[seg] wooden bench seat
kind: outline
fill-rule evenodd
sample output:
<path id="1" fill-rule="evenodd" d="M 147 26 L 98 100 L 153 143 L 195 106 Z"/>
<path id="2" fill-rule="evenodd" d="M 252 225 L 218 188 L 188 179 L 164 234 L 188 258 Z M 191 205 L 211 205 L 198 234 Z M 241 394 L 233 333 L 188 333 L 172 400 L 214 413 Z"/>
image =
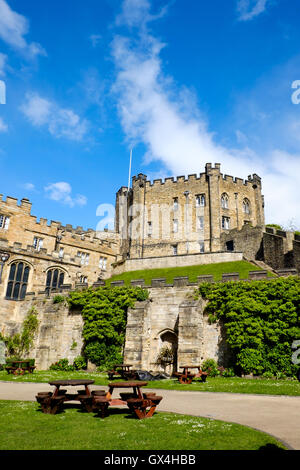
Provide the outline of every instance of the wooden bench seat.
<path id="1" fill-rule="evenodd" d="M 52 394 L 46 394 L 46 392 L 44 393 L 39 393 L 36 397 L 37 402 L 40 404 L 42 409 L 43 413 L 48 414 L 56 414 L 62 407 L 64 401 L 64 397 L 62 396 L 53 397 Z"/>
<path id="2" fill-rule="evenodd" d="M 98 413 L 98 415 L 102 418 L 106 418 L 104 417 L 108 416 L 108 407 L 110 402 L 109 398 L 108 400 L 105 396 L 96 396 L 94 397 L 93 398 L 93 402 L 94 408 Z"/>
<path id="3" fill-rule="evenodd" d="M 143 419 L 147 418 L 152 417 L 158 404 L 159 404 L 163 397 L 153 394 L 149 393 L 143 395 L 148 395 L 148 397 L 143 399 L 139 398 L 130 398 L 127 400 L 127 404 L 131 412 L 136 415 L 139 419 Z"/>

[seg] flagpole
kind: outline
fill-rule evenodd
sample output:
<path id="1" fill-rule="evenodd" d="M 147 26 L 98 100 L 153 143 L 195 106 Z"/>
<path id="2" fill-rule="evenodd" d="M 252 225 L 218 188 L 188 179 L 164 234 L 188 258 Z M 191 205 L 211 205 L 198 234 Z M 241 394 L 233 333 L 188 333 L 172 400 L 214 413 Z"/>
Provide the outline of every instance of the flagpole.
<path id="1" fill-rule="evenodd" d="M 130 188 L 130 186 L 131 173 L 132 157 L 132 148 L 130 151 L 130 159 L 129 170 L 128 185 L 128 192 Z"/>

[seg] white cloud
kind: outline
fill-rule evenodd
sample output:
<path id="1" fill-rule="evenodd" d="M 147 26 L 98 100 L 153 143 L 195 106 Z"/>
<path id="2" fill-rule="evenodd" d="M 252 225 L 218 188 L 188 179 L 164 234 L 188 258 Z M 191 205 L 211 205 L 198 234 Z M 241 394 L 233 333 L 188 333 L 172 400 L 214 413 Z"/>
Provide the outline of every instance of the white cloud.
<path id="1" fill-rule="evenodd" d="M 259 15 L 265 11 L 268 0 L 238 0 L 237 6 L 237 10 L 239 15 L 239 20 L 242 21 L 248 21 Z"/>
<path id="2" fill-rule="evenodd" d="M 35 185 L 31 183 L 25 183 L 23 186 L 23 188 L 29 191 L 35 191 Z"/>
<path id="3" fill-rule="evenodd" d="M 164 16 L 167 10 L 167 5 L 162 8 L 157 14 L 151 14 L 150 10 L 152 6 L 150 0 L 124 0 L 122 4 L 122 9 L 121 13 L 117 16 L 116 21 L 116 25 L 125 25 L 130 28 L 135 27 L 142 29 L 146 28 L 149 23 Z"/>
<path id="4" fill-rule="evenodd" d="M 20 109 L 30 122 L 36 127 L 47 126 L 49 133 L 57 138 L 63 137 L 71 140 L 82 141 L 87 131 L 87 121 L 81 119 L 73 110 L 61 108 L 55 103 L 48 100 L 35 93 L 28 93 L 25 98 L 27 98 Z"/>
<path id="5" fill-rule="evenodd" d="M 235 149 L 218 144 L 217 137 L 209 128 L 209 124 L 191 95 L 188 101 L 171 79 L 163 71 L 160 52 L 164 45 L 146 31 L 147 24 L 144 23 L 133 41 L 126 37 L 116 36 L 112 44 L 112 54 L 117 71 L 117 77 L 113 89 L 117 96 L 119 115 L 123 129 L 130 144 L 143 143 L 147 149 L 145 163 L 156 160 L 162 163 L 167 172 L 175 175 L 203 172 L 205 162 L 221 163 L 222 174 L 228 174 L 246 179 L 249 174 L 256 173 L 261 176 L 266 203 L 266 223 L 276 222 L 284 224 L 292 218 L 296 218 L 296 223 L 300 228 L 300 213 L 296 196 L 299 192 L 300 182 L 299 160 L 300 154 L 287 152 L 271 146 L 263 153 L 249 147 L 249 140 L 245 129 L 237 131 L 237 135 L 241 148 Z M 136 12 L 130 11 L 130 21 L 127 17 L 128 26 L 138 21 L 142 10 L 138 5 Z M 148 10 L 144 10 L 144 17 L 151 16 Z M 144 0 L 142 4 L 146 7 L 150 2 Z M 124 3 L 129 5 L 129 0 Z M 132 0 L 131 4 L 137 3 Z"/>
<path id="6" fill-rule="evenodd" d="M 0 38 L 9 45 L 15 49 L 21 52 L 30 58 L 40 55 L 46 55 L 45 51 L 40 44 L 34 42 L 28 43 L 25 38 L 29 31 L 29 24 L 27 18 L 20 14 L 12 10 L 5 0 L 0 0 Z"/>
<path id="7" fill-rule="evenodd" d="M 60 202 L 71 207 L 78 206 L 84 206 L 87 202 L 87 198 L 84 196 L 79 194 L 72 198 L 72 189 L 70 184 L 66 182 L 58 182 L 50 184 L 44 188 L 48 198 L 55 201 Z"/>
<path id="8" fill-rule="evenodd" d="M 0 117 L 0 133 L 2 133 L 3 131 L 3 133 L 8 131 L 8 127 L 6 123 L 4 122 L 3 118 Z"/>

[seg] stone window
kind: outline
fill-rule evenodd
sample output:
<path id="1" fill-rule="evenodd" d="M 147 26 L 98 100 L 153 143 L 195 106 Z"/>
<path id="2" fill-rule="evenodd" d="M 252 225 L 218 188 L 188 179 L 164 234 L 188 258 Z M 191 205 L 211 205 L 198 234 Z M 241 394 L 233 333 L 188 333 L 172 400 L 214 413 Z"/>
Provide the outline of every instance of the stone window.
<path id="1" fill-rule="evenodd" d="M 149 221 L 148 224 L 148 237 L 150 238 L 152 235 L 152 222 Z"/>
<path id="2" fill-rule="evenodd" d="M 59 258 L 63 258 L 64 254 L 64 248 L 60 248 L 59 251 Z"/>
<path id="3" fill-rule="evenodd" d="M 176 233 L 178 232 L 178 219 L 174 219 L 173 222 L 173 232 Z"/>
<path id="4" fill-rule="evenodd" d="M 228 209 L 229 205 L 229 198 L 227 194 L 225 193 L 223 193 L 221 197 L 221 207 L 224 209 Z"/>
<path id="5" fill-rule="evenodd" d="M 30 267 L 24 262 L 21 261 L 11 264 L 8 282 L 6 294 L 6 299 L 17 300 L 24 300 L 26 294 L 28 282 Z"/>
<path id="6" fill-rule="evenodd" d="M 64 280 L 65 272 L 61 270 L 58 268 L 53 268 L 55 269 L 51 269 L 47 272 L 46 283 L 46 288 L 49 289 L 55 289 L 62 286 L 64 284 Z"/>
<path id="7" fill-rule="evenodd" d="M 197 227 L 200 231 L 204 230 L 204 218 L 203 216 L 199 216 L 198 219 L 198 227 Z"/>
<path id="8" fill-rule="evenodd" d="M 81 283 L 85 283 L 86 284 L 88 279 L 87 276 L 85 276 L 81 275 L 79 279 L 80 284 Z"/>
<path id="9" fill-rule="evenodd" d="M 173 198 L 173 210 L 178 210 L 178 197 L 174 197 L 176 198 Z"/>
<path id="10" fill-rule="evenodd" d="M 230 218 L 228 217 L 223 216 L 222 219 L 222 229 L 228 230 L 229 228 L 230 230 Z"/>
<path id="11" fill-rule="evenodd" d="M 172 245 L 173 253 L 173 255 L 177 255 L 178 253 L 178 246 L 176 245 Z"/>
<path id="12" fill-rule="evenodd" d="M 205 205 L 205 194 L 199 194 L 201 195 L 196 195 L 196 207 L 204 207 Z"/>
<path id="13" fill-rule="evenodd" d="M 89 263 L 89 254 L 84 252 L 78 251 L 77 254 L 77 256 L 81 258 L 81 265 L 88 265 Z"/>
<path id="14" fill-rule="evenodd" d="M 4 215 L 0 215 L 0 229 L 2 229 L 7 230 L 9 226 L 10 218 L 10 217 Z"/>
<path id="15" fill-rule="evenodd" d="M 243 201 L 243 212 L 246 214 L 250 214 L 250 202 L 246 197 Z"/>
<path id="16" fill-rule="evenodd" d="M 99 264 L 99 268 L 105 270 L 106 270 L 107 262 L 107 258 L 103 257 L 100 257 Z"/>
<path id="17" fill-rule="evenodd" d="M 43 246 L 43 239 L 38 237 L 34 237 L 33 243 L 33 247 L 38 251 L 40 251 L 40 250 Z"/>

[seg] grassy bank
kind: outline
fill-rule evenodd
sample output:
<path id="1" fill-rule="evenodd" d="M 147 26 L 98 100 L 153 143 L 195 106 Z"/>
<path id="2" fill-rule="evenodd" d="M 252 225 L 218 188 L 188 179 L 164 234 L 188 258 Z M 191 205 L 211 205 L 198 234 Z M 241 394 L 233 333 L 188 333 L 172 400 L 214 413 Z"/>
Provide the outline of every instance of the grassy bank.
<path id="1" fill-rule="evenodd" d="M 118 275 L 116 275 L 105 282 L 109 286 L 111 281 L 124 280 L 125 285 L 130 285 L 130 281 L 136 279 L 144 279 L 146 285 L 151 285 L 151 280 L 158 278 L 166 278 L 166 283 L 173 283 L 174 277 L 188 276 L 190 282 L 197 282 L 197 276 L 206 275 L 213 275 L 215 281 L 221 281 L 223 272 L 224 273 L 238 272 L 241 279 L 247 279 L 248 277 L 249 271 L 262 270 L 259 267 L 246 261 L 235 261 L 237 262 L 215 263 L 215 264 L 191 266 L 171 268 L 155 269 L 143 270 L 128 272 Z"/>
<path id="2" fill-rule="evenodd" d="M 188 385 L 182 385 L 174 378 L 166 380 L 156 381 L 149 381 L 147 387 L 154 389 L 183 390 L 213 392 L 253 394 L 300 396 L 300 383 L 295 379 L 282 379 L 278 380 L 261 378 L 255 379 L 249 379 L 237 377 L 230 378 L 220 377 L 209 377 L 205 383 L 198 381 Z M 94 372 L 94 373 L 82 371 L 67 372 L 51 371 L 36 371 L 32 374 L 27 374 L 23 376 L 17 376 L 9 375 L 4 371 L 0 371 L 0 381 L 25 382 L 48 383 L 49 381 L 61 379 L 73 379 L 88 378 L 94 380 L 95 385 L 100 385 L 107 386 L 110 381 L 105 373 Z"/>
<path id="3" fill-rule="evenodd" d="M 168 413 L 155 413 L 151 419 L 139 420 L 131 416 L 127 409 L 114 409 L 107 418 L 102 419 L 93 413 L 82 412 L 80 408 L 75 407 L 69 408 L 57 415 L 48 415 L 41 412 L 37 403 L 30 402 L 0 401 L 0 450 L 154 450 L 261 450 L 265 448 L 278 449 L 285 449 L 283 445 L 271 436 L 241 425 L 208 419 Z"/>

